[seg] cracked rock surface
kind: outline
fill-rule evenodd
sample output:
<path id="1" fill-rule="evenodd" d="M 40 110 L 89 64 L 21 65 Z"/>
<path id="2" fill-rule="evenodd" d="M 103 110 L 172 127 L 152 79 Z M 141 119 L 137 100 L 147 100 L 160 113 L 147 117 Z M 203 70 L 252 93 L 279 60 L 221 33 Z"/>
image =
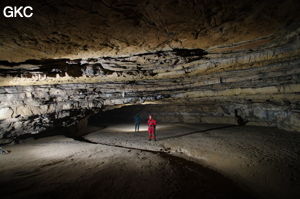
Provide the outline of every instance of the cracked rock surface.
<path id="1" fill-rule="evenodd" d="M 175 122 L 212 123 L 221 123 L 236 124 L 237 116 L 252 125 L 271 126 L 293 131 L 300 131 L 299 77 L 300 49 L 299 2 L 294 0 L 280 1 L 211 1 L 197 0 L 191 1 L 167 0 L 162 2 L 152 1 L 92 1 L 88 0 L 71 3 L 65 0 L 57 1 L 44 0 L 42 4 L 36 0 L 31 3 L 35 10 L 34 17 L 27 19 L 16 19 L 0 18 L 0 136 L 1 142 L 8 142 L 21 136 L 40 133 L 54 128 L 71 127 L 71 132 L 86 127 L 88 117 L 94 114 L 131 105 L 148 105 L 145 111 L 154 112 L 160 120 L 170 120 Z M 1 6 L 8 2 L 2 1 Z"/>
<path id="2" fill-rule="evenodd" d="M 78 0 L 74 1 L 64 0 L 55 1 L 51 0 L 38 1 L 34 0 L 27 3 L 34 8 L 34 15 L 30 18 L 5 18 L 1 15 L 1 29 L 0 36 L 1 40 L 0 60 L 7 60 L 11 62 L 18 62 L 30 59 L 77 58 L 96 58 L 100 55 L 109 56 L 132 54 L 177 48 L 199 48 L 206 49 L 216 46 L 231 45 L 235 43 L 259 38 L 274 34 L 278 31 L 285 31 L 294 28 L 299 21 L 299 2 L 295 0 L 262 0 L 246 0 L 242 1 L 236 0 L 194 0 L 190 1 L 180 0 L 167 0 L 158 2 L 154 0 Z M 2 9 L 7 5 L 11 5 L 11 1 L 3 0 L 0 5 Z M 14 6 L 23 5 L 22 2 L 14 2 Z"/>

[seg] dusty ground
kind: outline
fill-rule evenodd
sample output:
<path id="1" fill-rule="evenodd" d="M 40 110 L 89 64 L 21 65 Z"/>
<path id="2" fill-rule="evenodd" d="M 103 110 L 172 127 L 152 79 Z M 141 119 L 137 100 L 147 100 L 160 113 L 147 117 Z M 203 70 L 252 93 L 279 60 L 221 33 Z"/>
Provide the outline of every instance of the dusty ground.
<path id="1" fill-rule="evenodd" d="M 160 125 L 158 129 L 158 141 L 147 142 L 146 126 L 142 127 L 142 133 L 132 133 L 133 126 L 126 124 L 121 124 L 107 127 L 85 136 L 83 140 L 78 141 L 62 136 L 58 136 L 27 141 L 22 144 L 4 147 L 12 152 L 7 155 L 0 155 L 0 194 L 2 198 L 96 198 L 181 198 L 188 196 L 192 198 L 246 198 L 252 195 L 258 198 L 299 198 L 300 165 L 299 161 L 300 149 L 300 134 L 271 128 L 255 127 L 242 127 L 218 125 Z M 199 165 L 171 155 L 192 159 L 206 167 Z"/>
<path id="2" fill-rule="evenodd" d="M 121 125 L 110 126 L 100 131 L 86 136 L 87 139 L 95 142 L 119 145 L 154 150 L 159 150 L 168 151 L 172 154 L 190 158 L 199 163 L 217 171 L 238 183 L 244 188 L 249 190 L 259 198 L 300 198 L 300 133 L 283 131 L 275 128 L 271 128 L 248 126 L 241 127 L 237 126 L 208 124 L 194 125 L 187 124 L 183 125 L 178 124 L 174 125 L 160 125 L 157 130 L 158 134 L 158 142 L 147 142 L 146 126 L 142 127 L 143 132 L 139 134 L 131 133 L 133 129 L 129 124 Z"/>

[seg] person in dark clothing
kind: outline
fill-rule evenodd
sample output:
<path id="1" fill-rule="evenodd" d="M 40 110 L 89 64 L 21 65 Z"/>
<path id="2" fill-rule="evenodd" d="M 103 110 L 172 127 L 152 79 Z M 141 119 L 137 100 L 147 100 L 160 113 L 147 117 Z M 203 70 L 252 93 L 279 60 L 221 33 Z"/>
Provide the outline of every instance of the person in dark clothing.
<path id="1" fill-rule="evenodd" d="M 137 114 L 137 116 L 136 114 L 134 118 L 135 126 L 135 132 L 139 132 L 139 127 L 141 122 L 141 118 L 139 114 Z"/>

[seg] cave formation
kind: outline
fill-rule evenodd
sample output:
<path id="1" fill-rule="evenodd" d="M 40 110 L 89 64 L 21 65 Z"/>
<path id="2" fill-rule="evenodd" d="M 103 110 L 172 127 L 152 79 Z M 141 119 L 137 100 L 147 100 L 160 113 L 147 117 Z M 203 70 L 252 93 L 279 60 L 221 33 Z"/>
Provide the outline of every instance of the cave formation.
<path id="1" fill-rule="evenodd" d="M 14 1 L 2 0 L 0 4 L 1 12 L 5 6 L 33 6 L 33 17 L 6 18 L 1 14 L 0 29 L 0 144 L 1 148 L 0 163 L 0 190 L 1 198 L 151 198 L 261 198 L 300 198 L 299 188 L 300 174 L 300 134 L 300 3 L 296 0 L 210 0 L 98 0 L 74 0 Z M 150 113 L 157 121 L 157 142 L 147 141 L 147 118 Z M 137 114 L 142 116 L 141 133 L 134 133 L 133 117 Z"/>

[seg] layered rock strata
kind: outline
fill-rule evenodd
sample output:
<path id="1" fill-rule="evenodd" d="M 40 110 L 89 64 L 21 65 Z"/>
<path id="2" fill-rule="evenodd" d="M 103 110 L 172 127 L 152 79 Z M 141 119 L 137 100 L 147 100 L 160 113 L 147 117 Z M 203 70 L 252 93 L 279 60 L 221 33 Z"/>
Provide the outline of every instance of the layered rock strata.
<path id="1" fill-rule="evenodd" d="M 154 104 L 145 109 L 146 112 L 154 112 L 161 120 L 181 122 L 235 123 L 236 113 L 250 124 L 269 126 L 274 126 L 289 130 L 300 131 L 300 67 L 300 51 L 299 29 L 296 29 L 284 35 L 275 35 L 238 43 L 227 46 L 216 46 L 205 50 L 199 49 L 177 49 L 138 54 L 130 56 L 108 57 L 103 57 L 84 59 L 31 60 L 22 62 L 1 62 L 0 71 L 0 101 L 1 138 L 12 139 L 21 135 L 39 133 L 47 129 L 60 126 L 64 127 L 73 126 L 81 120 L 97 112 L 119 108 L 127 105 L 146 104 Z"/>

